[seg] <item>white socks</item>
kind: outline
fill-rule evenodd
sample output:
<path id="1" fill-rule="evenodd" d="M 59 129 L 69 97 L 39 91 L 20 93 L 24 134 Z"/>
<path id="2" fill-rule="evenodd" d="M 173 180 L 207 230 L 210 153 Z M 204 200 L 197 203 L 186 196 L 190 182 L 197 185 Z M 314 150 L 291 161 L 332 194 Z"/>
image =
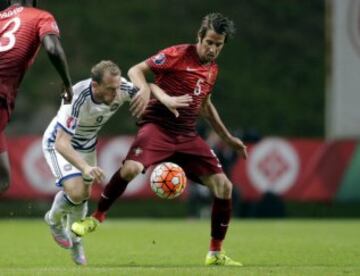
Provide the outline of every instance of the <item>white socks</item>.
<path id="1" fill-rule="evenodd" d="M 50 222 L 56 225 L 58 225 L 62 223 L 62 219 L 68 214 L 73 204 L 72 205 L 66 197 L 65 199 L 65 194 L 63 191 L 59 191 L 55 196 L 54 200 L 53 201 L 52 206 L 49 212 L 49 216 Z"/>
<path id="2" fill-rule="evenodd" d="M 58 225 L 62 223 L 65 216 L 69 215 L 69 223 L 70 225 L 75 221 L 79 220 L 85 217 L 88 209 L 87 205 L 87 201 L 77 204 L 71 201 L 64 191 L 59 191 L 55 196 L 53 201 L 52 206 L 49 212 L 49 218 L 51 223 Z"/>

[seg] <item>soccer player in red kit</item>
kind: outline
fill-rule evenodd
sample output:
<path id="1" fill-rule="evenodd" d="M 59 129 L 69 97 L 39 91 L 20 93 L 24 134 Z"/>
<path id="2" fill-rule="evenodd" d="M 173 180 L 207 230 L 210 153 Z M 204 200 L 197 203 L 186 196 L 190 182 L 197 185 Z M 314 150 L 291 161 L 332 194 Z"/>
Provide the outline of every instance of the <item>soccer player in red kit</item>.
<path id="1" fill-rule="evenodd" d="M 242 264 L 231 259 L 225 255 L 222 249 L 222 244 L 230 221 L 232 184 L 223 171 L 220 163 L 214 153 L 206 143 L 195 131 L 196 121 L 199 116 L 205 117 L 217 133 L 229 146 L 238 151 L 243 158 L 247 157 L 246 147 L 241 140 L 231 135 L 223 123 L 215 107 L 211 101 L 211 93 L 218 74 L 218 67 L 215 61 L 227 40 L 234 32 L 233 22 L 219 13 L 212 13 L 204 17 L 199 31 L 197 44 L 186 44 L 169 47 L 130 69 L 129 76 L 133 83 L 142 90 L 150 90 L 145 75 L 151 71 L 155 76 L 155 83 L 166 93 L 172 96 L 191 95 L 193 100 L 190 105 L 179 109 L 179 116 L 175 116 L 163 105 L 157 99 L 151 99 L 144 113 L 139 121 L 140 128 L 124 162 L 123 166 L 113 176 L 109 183 L 105 188 L 94 214 L 81 222 L 77 222 L 72 225 L 72 231 L 81 236 L 94 230 L 99 223 L 105 220 L 105 214 L 116 199 L 124 192 L 127 185 L 133 178 L 149 166 L 165 161 L 171 161 L 180 165 L 185 171 L 189 178 L 205 185 L 214 193 L 214 200 L 211 218 L 211 235 L 210 248 L 205 260 L 205 265 L 226 265 L 241 266 Z"/>
<path id="2" fill-rule="evenodd" d="M 20 84 L 26 71 L 34 61 L 39 49 L 42 44 L 47 52 L 50 60 L 56 69 L 64 84 L 65 88 L 64 98 L 65 102 L 70 102 L 72 97 L 72 86 L 66 58 L 64 51 L 59 40 L 59 30 L 56 22 L 53 16 L 48 12 L 35 8 L 36 4 L 36 0 L 10 0 L 8 8 L 0 12 L 0 193 L 5 191 L 9 187 L 10 179 L 10 168 L 4 131 L 9 121 L 15 105 L 15 99 L 17 95 Z"/>

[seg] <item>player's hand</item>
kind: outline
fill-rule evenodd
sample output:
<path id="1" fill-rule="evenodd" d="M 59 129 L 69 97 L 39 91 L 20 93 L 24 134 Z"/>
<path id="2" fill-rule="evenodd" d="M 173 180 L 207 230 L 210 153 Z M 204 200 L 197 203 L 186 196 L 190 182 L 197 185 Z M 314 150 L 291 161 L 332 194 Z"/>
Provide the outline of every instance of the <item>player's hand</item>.
<path id="1" fill-rule="evenodd" d="M 150 88 L 148 87 L 142 87 L 144 88 L 140 89 L 132 99 L 130 103 L 130 111 L 134 117 L 139 118 L 145 110 L 150 98 Z"/>
<path id="2" fill-rule="evenodd" d="M 105 175 L 102 169 L 99 167 L 93 166 L 95 167 L 90 166 L 86 166 L 83 171 L 83 175 L 88 178 L 90 178 L 96 181 L 97 182 L 101 182 L 105 179 Z"/>
<path id="3" fill-rule="evenodd" d="M 67 88 L 65 88 L 61 95 L 61 96 L 64 100 L 64 104 L 70 104 L 72 100 L 73 96 L 73 92 L 71 87 Z"/>
<path id="4" fill-rule="evenodd" d="M 226 142 L 228 145 L 239 153 L 241 158 L 246 159 L 247 159 L 248 156 L 247 149 L 246 145 L 238 138 L 234 136 L 229 137 L 231 138 L 226 139 Z"/>
<path id="5" fill-rule="evenodd" d="M 191 96 L 187 94 L 186 95 L 178 96 L 169 96 L 163 99 L 162 103 L 174 114 L 176 118 L 179 117 L 179 113 L 177 109 L 177 108 L 188 107 L 192 101 L 193 100 Z"/>

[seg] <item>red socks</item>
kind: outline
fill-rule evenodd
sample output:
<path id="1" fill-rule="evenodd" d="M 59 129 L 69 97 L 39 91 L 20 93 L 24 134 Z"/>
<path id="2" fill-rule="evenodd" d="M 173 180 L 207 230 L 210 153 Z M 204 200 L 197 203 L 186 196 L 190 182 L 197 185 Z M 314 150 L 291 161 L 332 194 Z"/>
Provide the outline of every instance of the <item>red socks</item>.
<path id="1" fill-rule="evenodd" d="M 127 186 L 128 182 L 128 181 L 121 178 L 120 174 L 120 170 L 119 170 L 115 172 L 110 181 L 106 186 L 104 190 L 98 203 L 98 205 L 96 211 L 91 215 L 96 219 L 101 222 L 105 220 L 105 214 L 110 208 L 117 198 L 123 194 Z"/>
<path id="2" fill-rule="evenodd" d="M 222 242 L 224 239 L 227 231 L 231 216 L 231 212 L 232 208 L 231 203 L 231 199 L 224 199 L 214 198 L 213 206 L 212 210 L 211 219 L 211 237 L 212 237 L 210 245 L 210 251 L 221 251 L 222 246 Z"/>

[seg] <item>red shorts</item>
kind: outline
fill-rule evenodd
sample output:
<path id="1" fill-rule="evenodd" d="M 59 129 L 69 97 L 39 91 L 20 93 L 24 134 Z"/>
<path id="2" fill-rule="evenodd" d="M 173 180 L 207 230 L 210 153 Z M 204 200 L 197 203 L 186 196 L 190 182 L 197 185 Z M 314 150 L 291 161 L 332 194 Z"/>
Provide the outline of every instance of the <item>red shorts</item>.
<path id="1" fill-rule="evenodd" d="M 201 184 L 199 177 L 220 173 L 223 173 L 222 167 L 218 159 L 215 154 L 203 139 L 199 136 L 190 137 L 180 135 L 176 136 L 169 134 L 165 130 L 154 124 L 149 123 L 142 126 L 139 130 L 125 160 L 132 160 L 137 161 L 143 164 L 145 168 L 166 161 L 174 162 L 181 166 L 184 170 L 188 178 L 189 178 Z"/>

